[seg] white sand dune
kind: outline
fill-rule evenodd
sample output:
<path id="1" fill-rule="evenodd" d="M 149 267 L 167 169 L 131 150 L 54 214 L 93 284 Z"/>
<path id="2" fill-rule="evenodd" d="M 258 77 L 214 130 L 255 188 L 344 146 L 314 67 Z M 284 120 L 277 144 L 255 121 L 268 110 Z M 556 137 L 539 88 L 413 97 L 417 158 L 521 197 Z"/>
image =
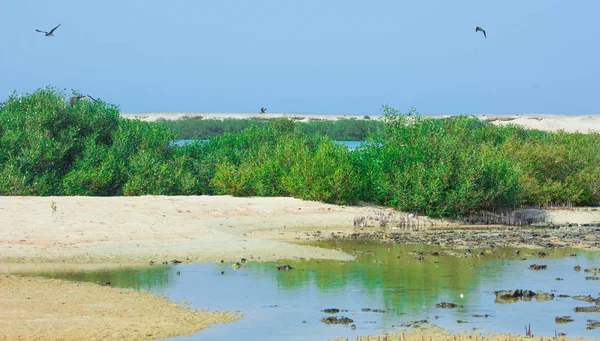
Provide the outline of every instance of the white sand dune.
<path id="1" fill-rule="evenodd" d="M 498 125 L 514 124 L 522 126 L 529 129 L 534 129 L 548 131 L 556 131 L 563 130 L 567 132 L 578 132 L 583 133 L 600 132 L 600 114 L 587 114 L 583 115 L 561 114 L 480 114 L 476 116 L 482 120 L 491 121 Z M 286 117 L 298 121 L 306 122 L 312 120 L 328 120 L 349 119 L 364 120 L 368 119 L 377 120 L 382 119 L 383 116 L 378 114 L 373 115 L 353 114 L 324 114 L 302 113 L 233 113 L 211 112 L 153 112 L 149 113 L 123 113 L 122 117 L 133 119 L 138 119 L 150 122 L 162 119 L 169 120 L 174 120 L 186 118 L 193 119 L 243 119 L 248 118 L 269 119 Z M 451 114 L 426 114 L 425 116 L 433 118 L 442 118 L 456 115 Z"/>

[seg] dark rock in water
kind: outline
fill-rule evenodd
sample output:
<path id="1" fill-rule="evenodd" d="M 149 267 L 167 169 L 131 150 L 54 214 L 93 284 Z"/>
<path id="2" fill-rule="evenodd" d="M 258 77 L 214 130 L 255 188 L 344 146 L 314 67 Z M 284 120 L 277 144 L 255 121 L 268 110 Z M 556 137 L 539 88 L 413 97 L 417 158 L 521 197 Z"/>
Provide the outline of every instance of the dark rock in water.
<path id="1" fill-rule="evenodd" d="M 600 277 L 594 276 L 589 276 L 584 278 L 586 279 L 584 280 L 600 280 Z"/>
<path id="2" fill-rule="evenodd" d="M 336 308 L 331 308 L 327 309 L 323 309 L 322 312 L 333 314 L 336 314 L 340 312 L 340 310 Z"/>
<path id="3" fill-rule="evenodd" d="M 559 332 L 558 335 L 558 337 L 566 337 L 567 335 L 567 334 L 563 332 Z"/>
<path id="4" fill-rule="evenodd" d="M 574 253 L 571 253 L 565 252 L 564 255 L 568 257 L 575 257 L 578 256 Z"/>
<path id="5" fill-rule="evenodd" d="M 321 318 L 320 321 L 326 324 L 342 324 L 346 325 L 351 323 L 354 322 L 352 319 L 345 317 L 339 317 L 331 316 L 333 317 L 329 317 Z"/>
<path id="6" fill-rule="evenodd" d="M 557 281 L 561 281 L 565 279 L 558 277 L 556 279 Z"/>
<path id="7" fill-rule="evenodd" d="M 569 323 L 575 321 L 569 316 L 556 316 L 555 318 L 555 322 L 558 323 Z"/>
<path id="8" fill-rule="evenodd" d="M 545 270 L 547 269 L 547 265 L 541 265 L 533 264 L 529 266 L 529 269 L 534 270 Z"/>
<path id="9" fill-rule="evenodd" d="M 547 253 L 543 251 L 536 251 L 538 252 L 534 252 L 532 255 L 540 257 L 544 257 L 547 256 Z"/>
<path id="10" fill-rule="evenodd" d="M 351 327 L 352 330 L 355 330 L 356 329 L 356 325 L 352 324 Z"/>
<path id="11" fill-rule="evenodd" d="M 593 268 L 586 268 L 584 271 L 584 272 L 595 273 L 593 274 L 600 273 L 600 268 L 596 268 L 592 267 Z"/>
<path id="12" fill-rule="evenodd" d="M 457 323 L 460 323 L 458 324 L 463 323 L 469 323 L 467 321 L 463 320 L 457 320 Z"/>
<path id="13" fill-rule="evenodd" d="M 364 312 L 372 312 L 381 313 L 385 313 L 385 310 L 381 309 L 362 308 L 361 307 L 361 311 Z"/>
<path id="14" fill-rule="evenodd" d="M 500 303 L 509 303 L 514 302 L 520 299 L 526 300 L 530 300 L 535 297 L 537 301 L 541 301 L 550 300 L 554 299 L 554 294 L 541 291 L 534 292 L 530 290 L 522 290 L 519 289 L 515 290 L 505 290 L 495 291 L 496 297 L 495 302 Z"/>
<path id="15" fill-rule="evenodd" d="M 446 302 L 440 302 L 442 303 L 437 303 L 436 306 L 438 308 L 456 308 L 458 304 Z"/>
<path id="16" fill-rule="evenodd" d="M 587 320 L 587 329 L 591 329 L 600 328 L 600 321 L 592 320 Z"/>
<path id="17" fill-rule="evenodd" d="M 237 269 L 241 268 L 242 267 L 241 263 L 237 262 L 233 264 L 232 263 L 232 268 Z"/>
<path id="18" fill-rule="evenodd" d="M 558 294 L 560 295 L 556 295 L 560 298 L 567 298 L 571 296 L 567 294 Z"/>
<path id="19" fill-rule="evenodd" d="M 175 259 L 173 260 L 172 261 L 173 264 L 179 264 L 183 262 L 176 259 Z"/>
<path id="20" fill-rule="evenodd" d="M 582 269 L 581 268 L 579 265 L 575 265 L 577 266 L 574 266 L 574 270 L 578 272 Z"/>
<path id="21" fill-rule="evenodd" d="M 594 305 L 596 306 L 578 307 L 574 308 L 574 311 L 577 312 L 600 312 L 600 305 Z"/>
<path id="22" fill-rule="evenodd" d="M 240 259 L 241 263 L 244 263 L 248 260 L 246 258 L 242 258 Z"/>
<path id="23" fill-rule="evenodd" d="M 292 266 L 285 264 L 287 265 L 277 265 L 277 271 L 288 271 L 293 269 L 293 267 L 290 267 Z"/>
<path id="24" fill-rule="evenodd" d="M 487 318 L 492 316 L 488 314 L 482 314 L 484 315 L 479 314 L 476 314 L 472 315 L 473 317 L 486 318 Z"/>

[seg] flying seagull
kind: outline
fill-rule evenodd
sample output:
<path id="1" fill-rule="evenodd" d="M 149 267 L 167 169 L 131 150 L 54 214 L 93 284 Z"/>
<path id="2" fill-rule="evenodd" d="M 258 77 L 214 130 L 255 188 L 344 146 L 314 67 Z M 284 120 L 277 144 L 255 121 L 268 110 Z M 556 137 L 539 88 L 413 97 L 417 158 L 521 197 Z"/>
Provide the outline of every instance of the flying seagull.
<path id="1" fill-rule="evenodd" d="M 266 113 L 267 109 L 268 108 L 262 107 L 261 107 L 260 111 L 262 114 Z"/>
<path id="2" fill-rule="evenodd" d="M 36 29 L 37 32 L 44 33 L 46 37 L 47 36 L 54 36 L 54 32 L 57 28 L 61 26 L 61 24 L 59 24 L 59 25 L 55 27 L 51 30 L 49 32 L 43 31 Z"/>
<path id="3" fill-rule="evenodd" d="M 478 25 L 476 28 L 476 32 L 480 31 L 483 32 L 485 38 L 487 38 L 486 33 L 486 31 L 480 27 Z"/>
<path id="4" fill-rule="evenodd" d="M 72 108 L 77 100 L 88 99 L 88 98 L 94 101 L 95 102 L 97 102 L 98 101 L 91 96 L 87 95 L 78 95 L 76 96 L 72 96 L 70 99 L 70 104 Z"/>

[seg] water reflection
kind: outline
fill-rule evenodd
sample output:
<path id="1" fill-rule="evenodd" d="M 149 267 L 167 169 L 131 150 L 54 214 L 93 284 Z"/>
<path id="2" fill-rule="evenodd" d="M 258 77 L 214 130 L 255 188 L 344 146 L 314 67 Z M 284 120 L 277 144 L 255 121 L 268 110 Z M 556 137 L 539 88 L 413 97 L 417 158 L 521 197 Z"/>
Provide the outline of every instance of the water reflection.
<path id="1" fill-rule="evenodd" d="M 586 330 L 586 319 L 600 319 L 600 313 L 574 313 L 573 308 L 592 304 L 574 300 L 570 297 L 558 297 L 558 294 L 600 296 L 600 288 L 597 281 L 585 280 L 587 273 L 574 271 L 573 267 L 578 264 L 583 268 L 600 265 L 600 254 L 576 251 L 577 257 L 563 257 L 564 250 L 551 251 L 546 257 L 533 256 L 531 250 L 522 250 L 517 256 L 514 249 L 501 249 L 485 252 L 483 256 L 478 255 L 480 250 L 472 250 L 468 257 L 436 256 L 429 253 L 450 251 L 444 249 L 414 245 L 386 245 L 357 242 L 331 242 L 320 245 L 340 249 L 356 255 L 356 262 L 322 261 L 298 261 L 278 264 L 289 264 L 294 268 L 290 271 L 276 271 L 276 264 L 248 262 L 241 269 L 233 269 L 230 264 L 210 263 L 180 264 L 171 267 L 157 266 L 145 269 L 109 272 L 50 274 L 51 277 L 97 282 L 109 280 L 116 285 L 147 289 L 178 302 L 189 302 L 191 307 L 224 310 L 240 310 L 246 313 L 244 318 L 233 323 L 214 326 L 191 337 L 172 338 L 172 340 L 220 340 L 224 339 L 299 340 L 311 340 L 353 336 L 378 333 L 382 330 L 397 330 L 401 325 L 411 321 L 426 319 L 433 324 L 453 330 L 472 330 L 523 333 L 525 324 L 531 323 L 532 332 L 536 335 L 554 335 L 555 330 L 571 336 L 592 337 L 598 330 Z M 557 294 L 554 300 L 542 302 L 523 301 L 507 304 L 494 303 L 494 290 L 519 289 L 541 290 Z M 349 326 L 325 325 L 318 320 L 329 315 L 321 311 L 327 308 L 335 308 L 347 310 L 336 315 L 352 318 L 357 328 L 353 331 Z M 567 324 L 555 324 L 555 316 L 571 315 L 575 321 Z M 458 307 L 451 309 L 435 308 L 438 302 L 456 303 Z M 527 268 L 533 263 L 547 265 L 547 270 L 534 271 Z M 363 311 L 363 308 L 380 309 L 385 312 Z"/>

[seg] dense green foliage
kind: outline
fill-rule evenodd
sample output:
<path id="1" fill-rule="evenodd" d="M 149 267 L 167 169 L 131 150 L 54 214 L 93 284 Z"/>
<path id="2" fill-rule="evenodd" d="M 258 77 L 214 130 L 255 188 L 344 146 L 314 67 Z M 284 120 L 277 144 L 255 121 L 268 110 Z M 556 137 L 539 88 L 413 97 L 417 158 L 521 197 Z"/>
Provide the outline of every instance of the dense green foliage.
<path id="1" fill-rule="evenodd" d="M 290 196 L 333 203 L 353 203 L 364 201 L 437 216 L 456 216 L 476 211 L 515 207 L 521 205 L 600 205 L 600 135 L 541 132 L 513 126 L 499 127 L 469 116 L 458 116 L 445 119 L 428 119 L 414 113 L 402 114 L 389 107 L 384 107 L 384 119 L 379 128 L 371 132 L 366 142 L 352 152 L 319 133 L 306 133 L 305 128 L 289 119 L 272 120 L 261 124 L 251 124 L 241 132 L 231 132 L 212 136 L 209 143 L 196 142 L 180 146 L 173 143 L 176 133 L 163 123 L 150 123 L 120 118 L 117 107 L 101 102 L 77 101 L 73 108 L 63 99 L 65 95 L 49 87 L 24 96 L 14 94 L 0 106 L 0 195 L 79 195 L 102 196 L 156 194 L 163 195 L 228 194 L 240 196 Z"/>
<path id="2" fill-rule="evenodd" d="M 240 132 L 251 126 L 265 126 L 274 120 L 253 118 L 245 119 L 200 119 L 187 118 L 176 120 L 162 120 L 161 122 L 165 124 L 171 129 L 175 131 L 179 139 L 207 139 L 214 135 L 217 135 L 229 132 Z M 302 132 L 309 134 L 316 134 L 327 136 L 333 140 L 346 141 L 361 141 L 365 139 L 368 134 L 380 128 L 384 124 L 380 121 L 375 120 L 339 119 L 337 120 L 310 120 L 307 122 L 295 122 Z"/>

